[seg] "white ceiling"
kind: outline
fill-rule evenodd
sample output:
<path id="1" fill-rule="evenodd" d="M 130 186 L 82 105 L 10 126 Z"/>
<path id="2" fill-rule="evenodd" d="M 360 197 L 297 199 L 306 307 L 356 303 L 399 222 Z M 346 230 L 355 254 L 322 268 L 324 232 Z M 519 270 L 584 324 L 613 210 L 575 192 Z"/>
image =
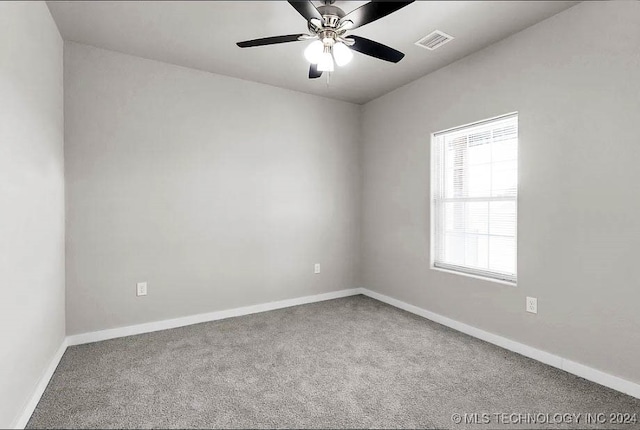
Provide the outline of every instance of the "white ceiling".
<path id="1" fill-rule="evenodd" d="M 404 52 L 406 57 L 396 65 L 356 53 L 352 62 L 343 68 L 336 68 L 328 83 L 326 77 L 314 80 L 307 79 L 308 65 L 302 54 L 308 42 L 296 42 L 278 45 L 240 49 L 235 42 L 262 37 L 306 32 L 306 21 L 285 1 L 194 1 L 190 2 L 150 1 L 70 1 L 47 3 L 64 39 L 151 59 L 361 104 L 371 100 L 553 15 L 577 3 L 568 1 L 418 1 L 380 20 L 352 31 L 357 35 L 369 38 Z M 454 36 L 454 40 L 434 52 L 413 45 L 417 40 L 437 29 Z M 334 4 L 347 12 L 367 2 L 361 1 L 338 1 Z"/>

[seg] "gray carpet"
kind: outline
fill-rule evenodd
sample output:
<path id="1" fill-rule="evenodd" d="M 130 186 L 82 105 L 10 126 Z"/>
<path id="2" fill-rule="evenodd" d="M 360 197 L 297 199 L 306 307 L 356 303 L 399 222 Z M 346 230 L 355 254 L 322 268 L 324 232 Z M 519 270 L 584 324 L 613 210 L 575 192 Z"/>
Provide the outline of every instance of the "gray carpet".
<path id="1" fill-rule="evenodd" d="M 505 425 L 491 414 L 491 424 L 455 424 L 450 417 L 455 413 L 545 413 L 606 413 L 619 412 L 640 414 L 640 401 L 363 296 L 356 296 L 164 331 L 69 347 L 26 428 L 381 428 L 529 428 L 596 427 L 638 429 L 640 424 L 615 425 L 611 424 L 588 425 L 583 417 L 579 424 Z"/>

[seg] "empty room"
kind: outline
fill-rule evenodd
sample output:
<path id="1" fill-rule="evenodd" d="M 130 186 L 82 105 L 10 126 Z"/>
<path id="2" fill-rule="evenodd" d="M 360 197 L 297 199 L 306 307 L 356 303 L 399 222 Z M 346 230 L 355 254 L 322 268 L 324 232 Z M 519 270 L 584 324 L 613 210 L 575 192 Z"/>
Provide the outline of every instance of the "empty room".
<path id="1" fill-rule="evenodd" d="M 0 1 L 0 428 L 255 428 L 640 429 L 640 1 L 357 1 Z"/>

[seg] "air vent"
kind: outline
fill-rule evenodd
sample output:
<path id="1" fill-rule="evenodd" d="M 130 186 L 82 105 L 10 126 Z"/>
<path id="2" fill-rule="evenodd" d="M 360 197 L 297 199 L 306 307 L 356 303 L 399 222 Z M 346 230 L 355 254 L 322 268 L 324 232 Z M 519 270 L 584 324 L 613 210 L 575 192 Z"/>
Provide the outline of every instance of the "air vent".
<path id="1" fill-rule="evenodd" d="M 434 50 L 440 47 L 455 38 L 441 31 L 436 30 L 418 41 L 414 44 L 429 50 Z"/>

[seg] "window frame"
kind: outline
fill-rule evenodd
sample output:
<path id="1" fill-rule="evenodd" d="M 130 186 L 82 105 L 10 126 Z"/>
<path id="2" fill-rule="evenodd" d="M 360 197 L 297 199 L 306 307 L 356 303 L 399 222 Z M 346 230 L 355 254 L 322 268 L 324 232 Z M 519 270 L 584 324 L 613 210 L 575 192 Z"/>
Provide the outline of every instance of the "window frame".
<path id="1" fill-rule="evenodd" d="M 430 185 L 429 196 L 430 218 L 430 269 L 447 273 L 513 286 L 517 286 L 518 270 L 518 214 L 520 183 L 519 179 L 520 155 L 520 140 L 519 111 L 514 111 L 509 113 L 465 124 L 430 133 Z M 516 189 L 516 195 L 513 200 L 515 204 L 515 217 L 516 221 L 514 238 L 515 242 L 515 274 L 511 276 L 502 273 L 451 264 L 441 263 L 436 264 L 436 186 L 441 179 L 436 178 L 437 173 L 436 162 L 436 140 L 438 136 L 464 129 L 510 118 L 511 117 L 516 117 L 518 137 L 517 141 L 518 149 L 518 156 L 517 161 L 518 169 L 517 173 L 518 177 L 518 181 Z"/>

